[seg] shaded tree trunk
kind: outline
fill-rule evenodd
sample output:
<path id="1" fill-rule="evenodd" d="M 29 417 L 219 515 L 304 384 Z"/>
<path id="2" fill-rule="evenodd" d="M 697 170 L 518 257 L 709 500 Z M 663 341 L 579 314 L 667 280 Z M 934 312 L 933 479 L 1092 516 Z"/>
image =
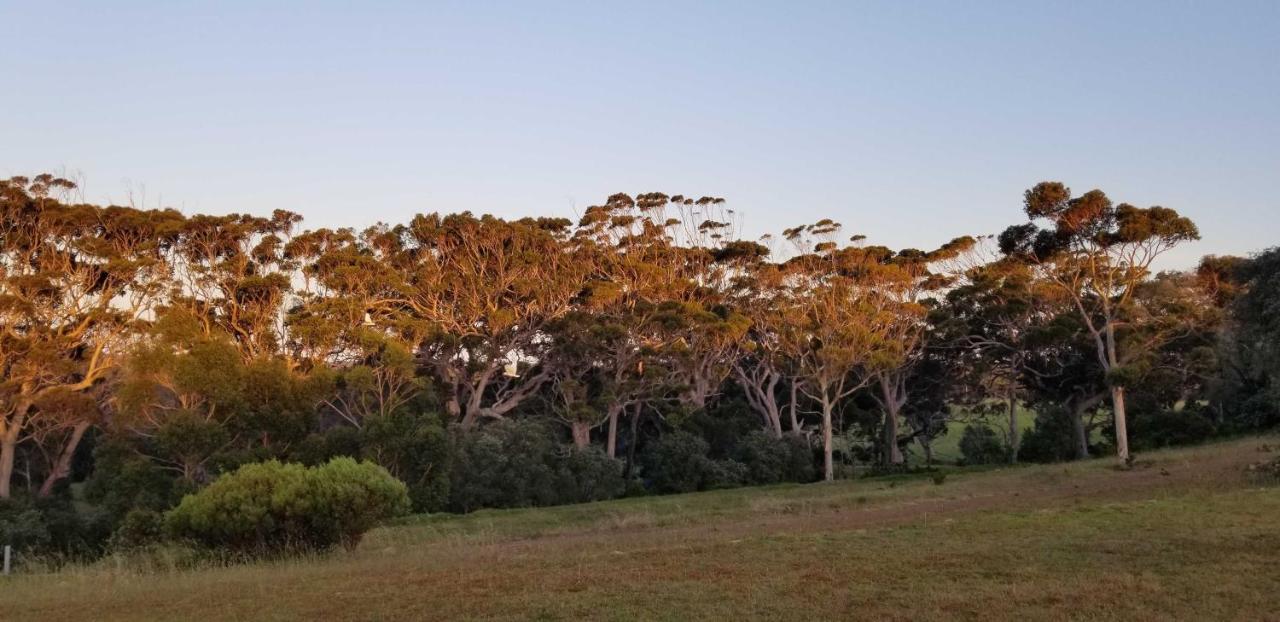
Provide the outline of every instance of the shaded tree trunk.
<path id="1" fill-rule="evenodd" d="M 782 415 L 776 392 L 778 383 L 782 380 L 782 375 L 772 370 L 750 372 L 735 364 L 734 370 L 737 380 L 750 407 L 760 415 L 763 420 L 763 428 L 775 438 L 782 438 Z"/>
<path id="2" fill-rule="evenodd" d="M 590 441 L 590 437 L 591 423 L 576 420 L 571 422 L 571 428 L 572 436 L 575 447 L 581 450 L 589 447 Z"/>
<path id="3" fill-rule="evenodd" d="M 638 442 L 638 432 L 639 424 L 643 411 L 642 405 L 636 404 L 636 411 L 631 418 L 630 427 L 630 434 L 624 471 L 624 480 L 630 480 L 634 465 L 636 449 Z"/>
<path id="4" fill-rule="evenodd" d="M 898 435 L 899 425 L 897 411 L 897 407 L 886 408 L 884 426 L 883 424 L 884 458 L 885 464 L 890 466 L 902 464 L 904 460 L 901 450 L 898 444 Z"/>
<path id="5" fill-rule="evenodd" d="M 790 392 L 789 411 L 791 432 L 797 435 L 802 431 L 798 420 L 797 407 L 798 403 L 797 386 L 794 378 L 790 384 Z"/>
<path id="6" fill-rule="evenodd" d="M 1089 457 L 1088 431 L 1084 422 L 1085 413 L 1096 406 L 1107 396 L 1105 391 L 1081 398 L 1073 404 L 1070 414 L 1074 435 L 1076 455 L 1076 459 L 1085 459 Z"/>
<path id="7" fill-rule="evenodd" d="M 48 497 L 52 492 L 55 485 L 60 481 L 71 474 L 71 464 L 75 453 L 85 433 L 90 426 L 90 422 L 79 422 L 74 427 L 70 436 L 60 452 L 48 475 L 47 475 L 38 492 L 38 497 Z"/>
<path id="8" fill-rule="evenodd" d="M 618 420 L 620 412 L 625 407 L 614 405 L 610 405 L 608 412 L 608 421 L 606 447 L 606 452 L 609 458 L 615 458 L 618 433 Z"/>
<path id="9" fill-rule="evenodd" d="M 934 462 L 931 447 L 931 439 L 924 435 L 917 436 L 917 441 L 921 447 L 925 457 L 926 465 L 932 466 Z"/>
<path id="10" fill-rule="evenodd" d="M 886 466 L 901 465 L 904 460 L 898 443 L 899 413 L 907 401 L 906 391 L 903 385 L 903 376 L 899 373 L 880 375 L 878 380 L 881 392 L 879 401 L 884 411 L 883 438 L 884 447 L 882 459 Z"/>
<path id="11" fill-rule="evenodd" d="M 1018 420 L 1015 395 L 1011 394 L 1007 397 L 1008 405 L 1008 417 L 1010 432 L 1009 441 L 1010 449 L 1009 461 L 1012 465 L 1017 463 L 1018 452 L 1020 443 L 1020 429 Z"/>
<path id="12" fill-rule="evenodd" d="M 1071 414 L 1076 458 L 1081 460 L 1089 458 L 1088 435 L 1084 423 L 1084 411 L 1081 409 L 1076 409 Z"/>

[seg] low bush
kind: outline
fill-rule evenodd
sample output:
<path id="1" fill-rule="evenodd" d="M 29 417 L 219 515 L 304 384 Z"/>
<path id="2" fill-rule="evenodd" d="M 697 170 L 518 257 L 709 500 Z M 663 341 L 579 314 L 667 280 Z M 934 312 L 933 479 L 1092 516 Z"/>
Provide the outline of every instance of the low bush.
<path id="1" fill-rule="evenodd" d="M 1136 413 L 1131 424 L 1131 443 L 1135 450 L 1145 450 L 1203 442 L 1214 436 L 1217 432 L 1216 426 L 1198 407 L 1189 407 L 1178 410 L 1172 409 L 1150 413 L 1142 412 Z"/>
<path id="2" fill-rule="evenodd" d="M 967 425 L 964 429 L 959 445 L 965 464 L 973 465 L 994 464 L 1008 461 L 1009 451 L 995 430 L 985 425 Z"/>
<path id="3" fill-rule="evenodd" d="M 778 439 L 762 431 L 757 430 L 746 435 L 739 441 L 732 454 L 734 460 L 744 465 L 746 472 L 744 483 L 751 485 L 773 484 L 783 482 L 808 482 L 813 480 L 815 471 L 812 450 L 803 438 L 791 435 Z"/>
<path id="4" fill-rule="evenodd" d="M 602 450 L 593 447 L 585 449 L 572 449 L 564 459 L 562 468 L 564 492 L 575 502 L 587 502 L 611 499 L 623 496 L 626 491 L 626 485 L 621 474 L 622 466 L 617 460 L 609 458 Z"/>
<path id="5" fill-rule="evenodd" d="M 1025 434 L 1019 443 L 1018 454 L 1019 460 L 1030 462 L 1047 463 L 1071 460 L 1076 458 L 1075 435 L 1070 413 L 1058 407 L 1042 406 L 1036 416 L 1034 427 Z M 1094 451 L 1095 447 L 1091 445 L 1090 452 Z"/>
<path id="6" fill-rule="evenodd" d="M 110 532 L 110 527 L 104 513 L 95 509 L 77 510 L 68 496 L 58 495 L 46 498 L 34 498 L 24 495 L 17 495 L 9 499 L 0 499 L 0 545 L 8 544 L 13 547 L 17 566 L 27 565 L 27 562 L 39 559 L 45 567 L 55 568 L 66 562 L 91 559 L 100 554 Z"/>
<path id="7" fill-rule="evenodd" d="M 597 449 L 580 450 L 559 441 L 557 431 L 544 421 L 535 419 L 501 420 L 475 430 L 456 430 L 452 437 L 452 459 L 449 469 L 449 510 L 467 512 L 482 508 L 545 506 L 600 500 L 621 496 L 625 490 L 621 462 L 607 457 Z"/>
<path id="8" fill-rule="evenodd" d="M 140 548 L 161 542 L 164 538 L 164 519 L 163 514 L 151 510 L 141 509 L 135 509 L 126 514 L 108 541 L 108 549 L 112 551 L 122 551 Z"/>
<path id="9" fill-rule="evenodd" d="M 708 455 L 710 445 L 699 436 L 685 431 L 675 431 L 665 435 L 650 444 L 642 457 L 643 475 L 652 491 L 660 493 L 680 493 L 741 486 L 752 476 L 748 466 L 733 460 L 713 460 Z"/>
<path id="10" fill-rule="evenodd" d="M 322 550 L 338 545 L 354 547 L 365 532 L 379 522 L 409 512 L 409 500 L 406 487 L 377 465 L 348 458 L 337 458 L 317 468 L 274 461 L 244 465 L 235 471 L 219 478 L 203 490 L 185 497 L 179 505 L 165 515 L 166 529 L 171 536 L 213 547 L 223 547 L 247 554 L 267 554 L 283 551 Z"/>

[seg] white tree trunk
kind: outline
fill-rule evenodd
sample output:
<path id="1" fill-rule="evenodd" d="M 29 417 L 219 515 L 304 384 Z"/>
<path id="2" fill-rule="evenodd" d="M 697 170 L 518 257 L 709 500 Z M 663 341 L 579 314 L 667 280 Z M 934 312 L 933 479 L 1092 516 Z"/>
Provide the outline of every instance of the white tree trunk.
<path id="1" fill-rule="evenodd" d="M 824 481 L 834 481 L 833 456 L 833 437 L 832 414 L 832 405 L 824 400 L 822 407 L 823 448 L 824 454 Z"/>
<path id="2" fill-rule="evenodd" d="M 1111 390 L 1113 406 L 1117 457 L 1122 464 L 1128 461 L 1130 456 L 1127 432 L 1127 421 L 1125 407 L 1124 388 L 1120 386 L 1113 386 Z"/>

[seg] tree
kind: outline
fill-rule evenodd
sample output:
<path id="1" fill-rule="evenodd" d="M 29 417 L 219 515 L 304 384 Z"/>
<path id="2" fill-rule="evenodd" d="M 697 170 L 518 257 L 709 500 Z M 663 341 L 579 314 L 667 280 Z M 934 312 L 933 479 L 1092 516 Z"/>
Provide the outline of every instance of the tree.
<path id="1" fill-rule="evenodd" d="M 224 216 L 197 215 L 185 220 L 169 253 L 169 262 L 174 268 L 174 291 L 167 304 L 172 307 L 180 307 L 199 319 L 206 334 L 219 331 L 232 336 L 234 344 L 246 360 L 274 355 L 280 352 L 285 336 L 284 317 L 281 310 L 292 290 L 297 264 L 285 252 L 289 232 L 301 219 L 300 215 L 277 209 L 269 219 L 239 214 Z"/>
<path id="2" fill-rule="evenodd" d="M 1210 388 L 1214 405 L 1222 422 L 1230 428 L 1242 430 L 1266 429 L 1280 425 L 1280 311 L 1280 248 L 1273 248 L 1250 258 L 1206 257 L 1197 273 L 1202 284 L 1229 314 L 1221 328 L 1215 353 L 1221 367 Z"/>
<path id="3" fill-rule="evenodd" d="M 875 370 L 899 364 L 904 356 L 903 343 L 891 339 L 903 317 L 913 312 L 884 292 L 902 272 L 885 269 L 883 248 L 840 247 L 831 239 L 841 228 L 837 223 L 825 219 L 814 224 L 789 230 L 785 236 L 806 252 L 789 260 L 790 302 L 796 307 L 794 329 L 787 332 L 787 346 L 796 361 L 801 390 L 819 406 L 822 418 L 824 480 L 834 480 L 833 447 L 833 415 L 840 402 L 871 382 Z"/>
<path id="4" fill-rule="evenodd" d="M 1028 376 L 1045 371 L 1030 367 L 1037 352 L 1030 340 L 1035 333 L 1060 311 L 1064 300 L 1055 287 L 1035 277 L 1032 267 L 1021 261 L 1002 257 L 967 269 L 963 283 L 949 291 L 934 316 L 940 332 L 939 345 L 945 349 L 949 361 L 947 373 L 954 379 L 952 400 L 976 412 L 991 411 L 994 400 L 1002 401 L 1007 422 L 1006 443 L 1010 449 L 1009 461 L 1016 461 L 1019 438 L 1018 404 L 1031 398 Z"/>
<path id="5" fill-rule="evenodd" d="M 84 407 L 64 408 L 76 393 L 85 394 L 108 379 L 137 324 L 146 320 L 167 286 L 165 254 L 172 245 L 184 220 L 174 210 L 146 211 L 122 207 L 102 207 L 64 202 L 76 188 L 72 182 L 46 174 L 30 179 L 18 176 L 0 183 L 0 379 L 0 498 L 9 498 L 16 448 L 38 425 L 41 430 L 71 429 L 62 453 L 73 453 L 97 409 Z M 38 441 L 59 436 L 44 434 Z"/>
<path id="6" fill-rule="evenodd" d="M 795 306 L 787 303 L 786 272 L 777 264 L 757 260 L 751 264 L 735 285 L 733 304 L 751 322 L 733 362 L 733 374 L 751 408 L 761 416 L 764 430 L 776 439 L 783 438 L 783 411 L 790 414 L 790 432 L 799 433 L 797 410 L 797 385 L 793 370 L 794 362 L 788 355 L 785 334 L 794 323 Z M 788 401 L 780 393 L 784 387 L 790 389 Z"/>
<path id="7" fill-rule="evenodd" d="M 1126 367 L 1138 352 L 1124 348 L 1122 332 L 1130 329 L 1133 296 L 1139 285 L 1150 276 L 1150 267 L 1158 256 L 1182 242 L 1200 238 L 1195 224 L 1172 209 L 1161 207 L 1139 208 L 1125 203 L 1115 207 L 1102 191 L 1096 189 L 1074 198 L 1068 188 L 1060 182 L 1043 182 L 1024 193 L 1024 210 L 1030 222 L 1008 228 L 999 236 L 1001 251 L 1036 265 L 1041 275 L 1055 284 L 1070 298 L 1094 344 L 1097 361 L 1106 376 L 1112 403 L 1117 455 L 1122 462 L 1130 460 L 1124 395 L 1129 380 Z M 1049 226 L 1042 228 L 1036 223 L 1043 221 Z"/>
<path id="8" fill-rule="evenodd" d="M 975 247 L 977 241 L 969 236 L 955 239 L 936 250 L 928 252 L 908 249 L 894 253 L 883 247 L 867 249 L 883 259 L 876 286 L 891 302 L 884 308 L 888 313 L 885 340 L 897 344 L 898 353 L 891 357 L 882 358 L 873 370 L 875 389 L 871 394 L 879 404 L 884 415 L 883 434 L 883 464 L 888 465 L 902 464 L 903 460 L 898 437 L 899 421 L 912 394 L 910 383 L 915 378 L 914 369 L 922 359 L 932 331 L 926 310 L 935 302 L 930 296 L 954 282 L 954 269 L 946 265 L 952 263 L 963 264 L 962 258 Z M 925 412 L 917 411 L 917 422 L 924 424 L 917 430 L 927 432 L 934 428 L 930 419 L 920 417 Z"/>
<path id="9" fill-rule="evenodd" d="M 645 407 L 673 395 L 690 410 L 701 410 L 719 389 L 729 371 L 736 342 L 745 329 L 745 319 L 723 304 L 728 276 L 758 251 L 726 238 L 727 224 L 707 216 L 719 216 L 723 221 L 732 212 L 723 208 L 724 200 L 710 197 L 696 199 L 650 191 L 633 197 L 622 193 L 611 195 L 605 203 L 587 208 L 573 237 L 590 270 L 573 323 L 577 328 L 559 331 L 566 346 L 560 354 L 573 353 L 572 360 L 590 360 L 602 397 L 608 429 L 606 452 L 611 458 L 616 452 L 619 418 L 630 407 L 636 419 Z"/>
<path id="10" fill-rule="evenodd" d="M 181 308 L 167 310 L 139 339 L 121 369 L 112 405 L 114 412 L 108 431 L 134 436 L 137 451 L 176 476 L 187 486 L 203 484 L 227 463 L 284 456 L 313 429 L 317 386 L 290 369 L 281 358 L 265 357 L 244 360 L 235 337 L 219 330 L 208 336 L 201 319 Z"/>
<path id="11" fill-rule="evenodd" d="M 405 275 L 391 299 L 372 303 L 375 313 L 424 320 L 427 331 L 417 342 L 420 360 L 434 370 L 448 413 L 465 428 L 475 425 L 481 418 L 501 418 L 535 393 L 551 376 L 551 371 L 538 363 L 545 358 L 550 341 L 545 334 L 549 323 L 566 314 L 583 288 L 584 265 L 567 242 L 568 221 L 553 219 L 502 220 L 489 216 L 478 218 L 466 214 L 417 216 L 409 225 L 394 230 L 402 243 L 392 262 Z M 517 368 L 508 374 L 508 364 Z"/>

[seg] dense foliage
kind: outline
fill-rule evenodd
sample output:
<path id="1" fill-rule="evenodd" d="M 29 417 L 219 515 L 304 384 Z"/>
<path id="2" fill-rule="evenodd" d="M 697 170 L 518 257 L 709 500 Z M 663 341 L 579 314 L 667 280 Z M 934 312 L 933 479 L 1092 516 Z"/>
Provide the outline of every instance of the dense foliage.
<path id="1" fill-rule="evenodd" d="M 194 540 L 204 545 L 252 553 L 268 553 L 286 550 L 320 550 L 339 545 L 353 547 L 364 533 L 380 521 L 406 513 L 409 508 L 408 494 L 404 485 L 375 464 L 337 457 L 322 466 L 310 467 L 273 461 L 244 465 L 235 471 L 222 476 L 200 491 L 186 496 L 176 507 L 165 515 L 165 526 L 175 538 Z M 127 521 L 125 527 L 132 531 L 139 528 Z"/>
<path id="2" fill-rule="evenodd" d="M 1060 183 L 1039 183 L 1023 196 L 1024 221 L 997 235 L 959 237 L 935 249 L 894 249 L 870 244 L 828 219 L 753 241 L 740 239 L 739 219 L 722 198 L 615 194 L 577 221 L 432 213 L 363 229 L 303 229 L 297 213 L 217 216 L 83 204 L 70 181 L 43 175 L 0 181 L 0 536 L 26 550 L 83 556 L 155 538 L 163 529 L 212 545 L 244 549 L 327 546 L 352 541 L 372 520 L 401 511 L 456 511 L 591 501 L 623 495 L 829 479 L 863 470 L 894 471 L 935 459 L 938 439 L 960 434 L 964 461 L 1061 460 L 1191 442 L 1280 424 L 1279 251 L 1251 258 L 1207 257 L 1195 272 L 1154 272 L 1153 262 L 1172 246 L 1199 237 L 1195 225 L 1169 208 L 1114 204 L 1099 190 L 1077 196 Z M 378 486 L 377 501 L 344 497 L 323 482 L 344 477 Z M 216 521 L 220 506 L 244 505 Z"/>

